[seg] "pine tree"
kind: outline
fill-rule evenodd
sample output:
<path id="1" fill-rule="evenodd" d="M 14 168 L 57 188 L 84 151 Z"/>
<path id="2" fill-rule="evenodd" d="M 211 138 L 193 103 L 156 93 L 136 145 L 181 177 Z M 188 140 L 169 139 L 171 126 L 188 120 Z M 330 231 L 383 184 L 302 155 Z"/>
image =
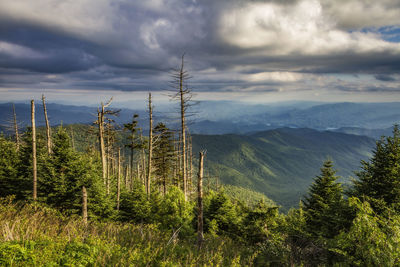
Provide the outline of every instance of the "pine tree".
<path id="1" fill-rule="evenodd" d="M 154 171 L 158 179 L 158 184 L 162 187 L 162 191 L 165 195 L 169 184 L 175 157 L 174 153 L 173 140 L 173 133 L 162 123 L 158 123 L 154 129 L 154 133 L 157 137 L 154 144 L 154 158 L 153 156 L 155 170 Z"/>
<path id="2" fill-rule="evenodd" d="M 134 114 L 131 122 L 129 123 L 124 124 L 124 125 L 123 129 L 129 131 L 129 133 L 130 133 L 128 137 L 129 143 L 124 146 L 130 148 L 130 163 L 129 161 L 131 171 L 134 170 L 134 153 L 136 149 L 140 149 L 141 147 L 141 143 L 139 142 L 137 134 L 138 130 L 137 126 L 138 122 L 138 118 L 139 116 L 138 114 Z"/>
<path id="3" fill-rule="evenodd" d="M 49 163 L 44 166 L 42 185 L 42 189 L 46 195 L 46 202 L 51 205 L 60 209 L 65 212 L 69 213 L 80 214 L 82 210 L 82 189 L 83 185 L 87 189 L 88 211 L 89 216 L 101 216 L 105 217 L 110 216 L 113 203 L 111 203 L 106 199 L 104 189 L 101 183 L 101 170 L 100 161 L 96 165 L 92 158 L 87 155 L 82 155 L 72 149 L 69 138 L 65 128 L 59 127 L 53 139 L 53 152 Z"/>
<path id="4" fill-rule="evenodd" d="M 321 169 L 321 175 L 317 176 L 311 186 L 307 197 L 305 197 L 304 206 L 304 210 L 306 221 L 306 227 L 308 232 L 315 237 L 320 237 L 331 238 L 336 235 L 343 226 L 341 212 L 343 205 L 342 187 L 341 184 L 335 181 L 339 178 L 334 174 L 337 172 L 332 169 L 333 165 L 331 160 L 328 160 L 323 163 L 323 167 Z"/>
<path id="5" fill-rule="evenodd" d="M 17 168 L 19 164 L 19 159 L 16 146 L 12 141 L 7 140 L 4 136 L 0 135 L 0 153 L 1 157 L 0 158 L 0 197 L 4 197 L 8 195 L 18 194 L 21 189 L 17 183 L 17 176 L 18 178 Z"/>
<path id="6" fill-rule="evenodd" d="M 356 196 L 362 199 L 364 198 L 369 201 L 371 205 L 376 212 L 380 213 L 384 210 L 386 205 L 391 206 L 398 212 L 400 212 L 400 131 L 397 125 L 395 125 L 392 137 L 381 138 L 377 143 L 372 157 L 369 162 L 362 161 L 362 170 L 357 173 L 358 180 L 354 181 L 354 188 L 352 195 Z"/>

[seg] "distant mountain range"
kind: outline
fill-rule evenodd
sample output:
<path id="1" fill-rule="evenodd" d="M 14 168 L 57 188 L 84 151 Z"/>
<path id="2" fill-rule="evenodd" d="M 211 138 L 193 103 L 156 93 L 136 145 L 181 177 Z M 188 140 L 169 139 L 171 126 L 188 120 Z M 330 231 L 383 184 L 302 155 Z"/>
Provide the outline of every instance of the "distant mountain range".
<path id="1" fill-rule="evenodd" d="M 211 177 L 218 177 L 223 183 L 248 188 L 263 193 L 277 203 L 285 208 L 296 206 L 321 168 L 323 161 L 329 158 L 333 160 L 335 168 L 345 183 L 349 182 L 349 176 L 354 176 L 353 172 L 359 169 L 361 160 L 366 160 L 371 156 L 371 152 L 375 145 L 375 140 L 368 137 L 326 131 L 322 132 L 310 129 L 297 129 L 284 128 L 255 133 L 250 135 L 237 135 L 233 134 L 223 135 L 193 135 L 193 149 L 197 152 L 204 149 L 207 151 L 205 166 Z"/>
<path id="2" fill-rule="evenodd" d="M 328 104 L 315 102 L 287 102 L 271 104 L 252 104 L 240 102 L 224 101 L 204 101 L 194 107 L 195 116 L 191 117 L 189 128 L 192 133 L 205 134 L 223 134 L 230 133 L 243 134 L 285 127 L 298 128 L 309 128 L 319 130 L 330 130 L 361 135 L 366 135 L 376 138 L 383 134 L 387 134 L 392 126 L 400 121 L 400 103 L 332 103 Z M 50 122 L 53 125 L 77 123 L 89 124 L 96 120 L 96 107 L 73 106 L 50 103 L 47 105 Z M 164 107 L 155 108 L 155 121 L 164 121 L 171 128 L 178 128 L 177 120 L 179 116 Z M 134 113 L 140 114 L 140 124 L 145 131 L 147 127 L 147 114 L 145 110 L 138 110 L 122 109 L 116 122 L 120 124 L 128 122 Z M 18 103 L 16 107 L 17 117 L 23 126 L 30 124 L 30 105 Z M 0 107 L 0 125 L 4 126 L 9 125 L 12 118 L 12 112 L 11 103 L 2 103 Z M 44 119 L 41 102 L 36 103 L 37 125 L 44 125 Z"/>

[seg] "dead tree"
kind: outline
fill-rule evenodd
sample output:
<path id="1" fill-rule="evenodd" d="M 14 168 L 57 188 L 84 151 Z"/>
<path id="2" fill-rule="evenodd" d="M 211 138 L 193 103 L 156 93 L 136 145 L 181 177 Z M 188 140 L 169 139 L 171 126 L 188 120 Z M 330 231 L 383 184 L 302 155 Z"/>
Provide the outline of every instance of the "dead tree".
<path id="1" fill-rule="evenodd" d="M 141 129 L 139 129 L 140 133 L 141 151 L 141 162 L 142 160 L 141 167 L 141 171 L 140 169 L 142 183 L 147 187 L 146 183 L 147 183 L 146 175 L 146 171 L 145 166 L 146 166 L 145 151 L 145 147 L 143 139 L 143 135 Z"/>
<path id="2" fill-rule="evenodd" d="M 99 130 L 99 144 L 101 157 L 102 165 L 102 173 L 103 183 L 106 184 L 107 178 L 107 163 L 105 147 L 104 140 L 104 136 L 105 132 L 104 128 L 105 122 L 105 117 L 107 114 L 110 115 L 118 115 L 119 111 L 120 110 L 114 111 L 108 110 L 106 109 L 111 103 L 113 99 L 112 97 L 106 104 L 103 104 L 103 102 L 101 102 L 101 106 L 98 110 L 98 118 L 96 122 L 98 124 Z"/>
<path id="3" fill-rule="evenodd" d="M 84 224 L 87 224 L 88 220 L 87 202 L 87 191 L 85 186 L 82 186 L 82 215 Z"/>
<path id="4" fill-rule="evenodd" d="M 188 73 L 184 68 L 184 55 L 182 55 L 181 62 L 179 69 L 175 70 L 172 75 L 173 81 L 172 80 L 173 88 L 178 92 L 172 96 L 172 98 L 178 100 L 180 104 L 180 110 L 181 128 L 180 130 L 182 147 L 181 148 L 182 164 L 181 168 L 183 189 L 186 201 L 187 197 L 187 172 L 186 149 L 186 134 L 185 136 L 187 111 L 190 106 L 190 104 L 192 97 L 192 93 L 190 89 L 187 84 L 187 82 L 190 77 Z"/>
<path id="5" fill-rule="evenodd" d="M 35 116 L 35 107 L 34 100 L 31 100 L 31 116 L 32 136 L 32 151 L 33 179 L 33 200 L 37 200 L 37 169 L 36 140 L 36 135 Z"/>
<path id="6" fill-rule="evenodd" d="M 19 134 L 18 129 L 18 125 L 16 115 L 15 106 L 16 105 L 12 104 L 13 112 L 13 123 L 15 135 L 16 147 L 17 151 L 19 150 L 20 144 Z"/>
<path id="7" fill-rule="evenodd" d="M 120 204 L 120 191 L 121 175 L 121 157 L 120 148 L 118 148 L 118 166 L 117 183 L 117 210 L 119 210 Z"/>
<path id="8" fill-rule="evenodd" d="M 151 93 L 149 93 L 149 101 L 148 105 L 149 111 L 149 131 L 148 150 L 148 160 L 147 173 L 146 180 L 147 178 L 146 187 L 146 192 L 148 196 L 150 196 L 150 192 L 151 188 L 150 189 L 151 184 L 152 166 L 152 162 L 153 142 L 153 125 L 152 108 L 153 110 L 152 104 Z"/>
<path id="9" fill-rule="evenodd" d="M 47 148 L 48 154 L 50 154 L 52 153 L 51 142 L 51 131 L 49 122 L 48 118 L 46 105 L 45 101 L 45 97 L 43 93 L 42 96 L 42 100 L 44 112 L 44 116 L 46 125 L 46 132 L 47 144 Z"/>
<path id="10" fill-rule="evenodd" d="M 138 123 L 138 119 L 139 115 L 138 114 L 134 114 L 131 122 L 129 123 L 124 124 L 124 131 L 126 130 L 130 132 L 130 136 L 128 137 L 129 141 L 130 142 L 124 146 L 129 148 L 131 153 L 129 158 L 130 168 L 132 171 L 134 168 L 134 151 L 141 148 L 141 144 L 138 143 L 137 133 L 138 129 L 137 125 Z"/>
<path id="11" fill-rule="evenodd" d="M 199 162 L 198 183 L 198 230 L 197 228 L 198 236 L 198 246 L 200 249 L 204 240 L 203 229 L 203 184 L 202 186 L 203 180 L 203 168 L 205 152 L 201 151 L 200 153 L 199 151 Z"/>

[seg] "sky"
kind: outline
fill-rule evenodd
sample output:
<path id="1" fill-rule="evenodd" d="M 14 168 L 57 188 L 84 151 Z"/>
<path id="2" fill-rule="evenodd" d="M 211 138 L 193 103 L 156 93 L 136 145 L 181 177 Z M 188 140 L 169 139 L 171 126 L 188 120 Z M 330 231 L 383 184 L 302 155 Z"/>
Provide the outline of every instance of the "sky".
<path id="1" fill-rule="evenodd" d="M 400 101 L 400 1 L 396 0 L 235 0 L 62 0 L 0 0 L 0 101 L 25 101 L 45 94 L 48 101 L 81 105 L 93 105 L 113 95 L 116 101 L 126 105 L 144 100 L 150 90 L 156 99 L 167 100 L 172 74 L 180 65 L 181 58 L 184 53 L 185 67 L 191 77 L 188 83 L 198 100 L 237 100 L 261 103 L 292 100 L 373 102 Z"/>

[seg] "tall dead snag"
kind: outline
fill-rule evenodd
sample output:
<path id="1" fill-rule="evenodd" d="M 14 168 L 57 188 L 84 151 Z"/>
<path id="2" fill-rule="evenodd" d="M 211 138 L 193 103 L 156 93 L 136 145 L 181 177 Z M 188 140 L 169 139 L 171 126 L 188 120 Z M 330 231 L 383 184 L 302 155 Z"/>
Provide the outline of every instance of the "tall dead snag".
<path id="1" fill-rule="evenodd" d="M 15 106 L 16 105 L 12 104 L 13 112 L 13 123 L 15 135 L 16 147 L 17 151 L 19 150 L 20 142 L 18 129 L 18 125 L 16 115 Z"/>
<path id="2" fill-rule="evenodd" d="M 152 173 L 152 162 L 153 142 L 153 125 L 152 108 L 153 110 L 152 104 L 151 93 L 149 93 L 149 101 L 148 105 L 149 111 L 149 131 L 148 150 L 148 160 L 147 173 L 146 180 L 147 178 L 146 187 L 146 191 L 148 196 L 150 196 L 151 177 Z"/>
<path id="3" fill-rule="evenodd" d="M 202 245 L 204 239 L 203 230 L 203 189 L 202 185 L 203 181 L 203 167 L 205 151 L 201 151 L 199 154 L 199 162 L 198 183 L 198 232 L 198 247 L 200 248 Z"/>
<path id="4" fill-rule="evenodd" d="M 87 191 L 85 186 L 82 186 L 82 213 L 83 221 L 86 225 L 88 221 L 87 202 Z"/>
<path id="5" fill-rule="evenodd" d="M 102 165 L 102 173 L 103 183 L 106 184 L 107 176 L 107 164 L 105 147 L 104 140 L 104 136 L 105 130 L 104 132 L 105 115 L 111 113 L 110 111 L 106 110 L 106 109 L 111 103 L 113 98 L 112 98 L 105 104 L 104 105 L 102 101 L 101 103 L 101 107 L 98 111 L 98 119 L 96 123 L 98 124 L 99 130 L 99 144 L 101 157 Z"/>
<path id="6" fill-rule="evenodd" d="M 190 197 L 193 191 L 193 187 L 192 180 L 193 180 L 192 173 L 192 139 L 190 134 L 188 130 L 188 135 L 187 154 L 187 188 L 188 194 Z"/>
<path id="7" fill-rule="evenodd" d="M 31 116 L 32 136 L 32 155 L 33 175 L 33 200 L 36 200 L 37 198 L 37 166 L 36 147 L 36 135 L 35 116 L 35 107 L 34 100 L 31 100 Z"/>
<path id="8" fill-rule="evenodd" d="M 98 116 L 99 136 L 99 142 L 100 152 L 102 164 L 102 173 L 103 183 L 106 184 L 106 180 L 107 162 L 105 156 L 104 134 L 104 106 L 102 102 L 101 104 L 102 108 L 100 112 L 100 110 L 98 110 Z"/>
<path id="9" fill-rule="evenodd" d="M 140 141 L 142 145 L 141 146 L 141 159 L 142 163 L 141 164 L 141 168 L 140 170 L 142 183 L 147 187 L 146 182 L 147 184 L 146 173 L 146 164 L 145 151 L 145 147 L 143 139 L 143 135 L 141 129 L 139 129 L 140 133 Z"/>
<path id="10" fill-rule="evenodd" d="M 182 55 L 180 68 L 175 71 L 172 75 L 173 79 L 172 83 L 174 88 L 179 92 L 172 96 L 173 99 L 179 100 L 180 104 L 181 126 L 180 132 L 181 136 L 181 141 L 182 145 L 181 148 L 182 164 L 181 168 L 182 178 L 182 186 L 185 196 L 185 200 L 187 200 L 187 172 L 186 149 L 186 137 L 185 133 L 186 125 L 187 109 L 189 108 L 192 95 L 191 91 L 187 84 L 187 80 L 191 78 L 188 73 L 184 68 L 184 55 Z"/>
<path id="11" fill-rule="evenodd" d="M 118 148 L 118 166 L 117 183 L 117 210 L 119 210 L 120 202 L 120 192 L 121 176 L 121 155 L 120 148 Z"/>
<path id="12" fill-rule="evenodd" d="M 52 153 L 51 142 L 51 131 L 49 122 L 48 118 L 46 105 L 45 101 L 45 97 L 43 93 L 42 96 L 42 100 L 44 112 L 44 116 L 46 125 L 46 132 L 47 144 L 47 148 L 48 154 L 50 154 Z"/>

